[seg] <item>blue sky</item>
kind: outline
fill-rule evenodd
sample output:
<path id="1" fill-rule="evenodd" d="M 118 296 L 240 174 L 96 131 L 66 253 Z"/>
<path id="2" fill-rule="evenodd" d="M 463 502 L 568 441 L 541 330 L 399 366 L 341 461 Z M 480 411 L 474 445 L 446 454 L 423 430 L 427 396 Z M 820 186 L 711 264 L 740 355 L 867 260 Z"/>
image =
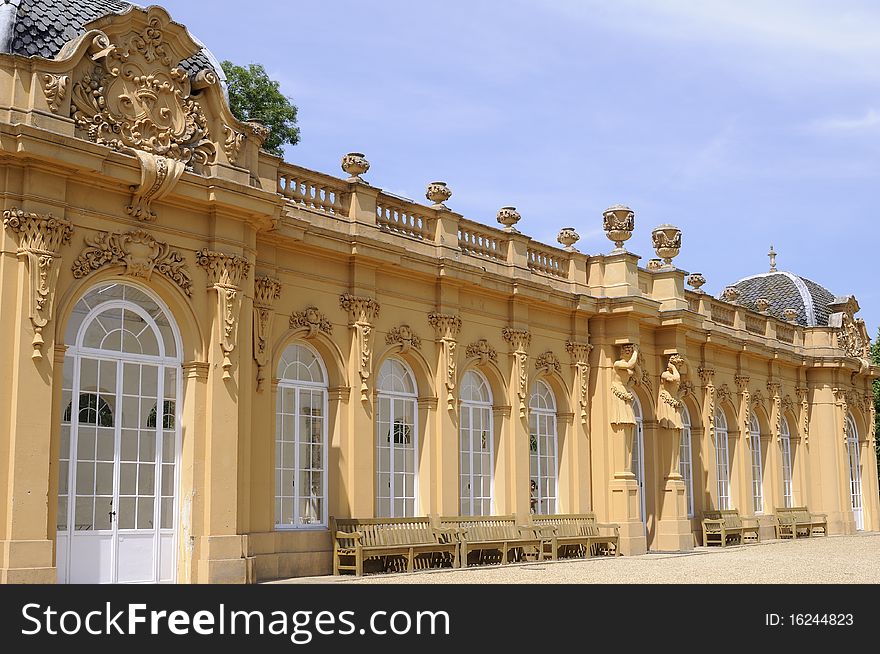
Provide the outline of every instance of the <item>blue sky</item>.
<path id="1" fill-rule="evenodd" d="M 880 5 L 870 2 L 753 1 L 708 2 L 617 0 L 613 2 L 492 0 L 287 2 L 263 0 L 201 2 L 162 0 L 162 5 L 221 59 L 262 63 L 298 106 L 302 143 L 287 150 L 287 161 L 340 176 L 340 156 L 349 151 L 364 152 L 373 166 L 366 177 L 375 186 L 423 202 L 426 183 L 444 179 L 455 192 L 448 205 L 470 219 L 494 225 L 497 208 L 513 204 L 522 213 L 521 231 L 552 245 L 561 226 L 574 226 L 582 236 L 577 248 L 591 255 L 613 249 L 601 230 L 603 208 L 620 202 L 636 212 L 636 234 L 626 245 L 646 261 L 653 256 L 649 231 L 664 222 L 683 229 L 683 249 L 675 264 L 686 270 L 703 272 L 708 281 L 704 289 L 715 295 L 738 278 L 768 270 L 768 246 L 776 248 L 779 267 L 813 279 L 837 294 L 856 294 L 872 337 L 880 324 L 880 293 L 875 258 L 879 228 L 875 217 L 880 159 Z"/>

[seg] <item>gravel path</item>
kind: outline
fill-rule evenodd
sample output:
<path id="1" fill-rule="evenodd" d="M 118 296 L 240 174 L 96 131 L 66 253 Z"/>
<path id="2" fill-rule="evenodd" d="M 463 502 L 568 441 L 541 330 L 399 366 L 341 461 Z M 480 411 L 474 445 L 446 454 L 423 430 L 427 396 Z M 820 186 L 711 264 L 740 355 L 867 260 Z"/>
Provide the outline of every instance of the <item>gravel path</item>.
<path id="1" fill-rule="evenodd" d="M 549 584 L 593 583 L 610 584 L 633 583 L 665 584 L 690 583 L 880 583 L 880 532 L 843 536 L 816 537 L 794 541 L 773 540 L 756 544 L 724 548 L 699 548 L 687 553 L 651 553 L 637 557 L 599 558 L 478 567 L 460 570 L 442 569 L 411 573 L 369 575 L 361 578 L 349 576 L 328 576 L 287 579 L 269 583 L 307 584 L 312 583 L 372 584 L 497 584 L 520 583 Z"/>

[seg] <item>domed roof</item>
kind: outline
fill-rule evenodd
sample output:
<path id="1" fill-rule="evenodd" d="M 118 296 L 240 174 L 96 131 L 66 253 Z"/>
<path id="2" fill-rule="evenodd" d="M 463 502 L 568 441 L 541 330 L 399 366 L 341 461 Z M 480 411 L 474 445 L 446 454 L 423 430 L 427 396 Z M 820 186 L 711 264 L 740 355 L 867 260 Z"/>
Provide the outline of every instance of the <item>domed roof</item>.
<path id="1" fill-rule="evenodd" d="M 85 25 L 109 14 L 121 14 L 136 4 L 119 0 L 7 0 L 6 11 L 0 14 L 0 51 L 25 56 L 37 56 L 49 59 L 54 58 L 65 44 L 86 32 Z M 200 43 L 202 50 L 181 63 L 181 67 L 191 75 L 205 69 L 212 69 L 224 83 L 225 78 L 218 61 L 209 50 Z M 16 5 L 18 10 L 11 11 Z"/>
<path id="2" fill-rule="evenodd" d="M 782 320 L 786 320 L 783 312 L 787 309 L 794 309 L 798 312 L 796 322 L 805 327 L 828 326 L 828 317 L 835 311 L 830 307 L 841 299 L 816 282 L 790 272 L 773 270 L 770 272 L 747 277 L 726 288 L 722 295 L 722 299 L 731 298 L 738 304 L 755 311 L 759 311 L 756 301 L 762 297 L 770 302 L 767 313 Z M 735 288 L 739 296 L 732 298 L 728 289 Z"/>

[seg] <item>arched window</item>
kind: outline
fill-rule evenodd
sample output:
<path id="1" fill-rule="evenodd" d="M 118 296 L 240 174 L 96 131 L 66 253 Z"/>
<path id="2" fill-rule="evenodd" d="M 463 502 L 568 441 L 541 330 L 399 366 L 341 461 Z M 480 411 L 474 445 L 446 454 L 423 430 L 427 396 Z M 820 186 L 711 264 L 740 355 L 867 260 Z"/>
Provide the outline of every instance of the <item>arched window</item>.
<path id="1" fill-rule="evenodd" d="M 492 400 L 490 388 L 484 376 L 476 371 L 467 371 L 462 378 L 460 396 L 460 515 L 492 515 L 492 489 L 494 469 Z"/>
<path id="2" fill-rule="evenodd" d="M 558 449 L 556 403 L 553 392 L 545 382 L 538 380 L 532 388 L 530 403 L 530 496 L 531 512 L 538 514 L 552 514 L 557 512 L 558 457 Z"/>
<path id="3" fill-rule="evenodd" d="M 724 412 L 720 408 L 716 410 L 714 423 L 715 429 L 715 443 L 718 509 L 731 509 L 730 496 L 730 477 L 728 449 L 728 424 Z"/>
<path id="4" fill-rule="evenodd" d="M 401 360 L 390 358 L 383 363 L 378 376 L 378 405 L 376 429 L 377 478 L 376 485 L 376 517 L 411 517 L 416 515 L 417 505 L 417 480 L 416 457 L 418 438 L 416 419 L 418 394 L 414 375 L 406 364 Z"/>
<path id="5" fill-rule="evenodd" d="M 755 514 L 759 514 L 763 513 L 763 468 L 760 427 L 757 417 L 752 413 L 750 421 L 749 445 L 751 453 L 752 483 L 753 509 Z"/>
<path id="6" fill-rule="evenodd" d="M 284 351 L 279 361 L 276 403 L 275 494 L 275 523 L 277 528 L 294 528 L 327 525 L 327 419 L 326 415 L 327 397 L 327 378 L 322 360 L 316 351 L 304 344 L 291 344 Z"/>
<path id="7" fill-rule="evenodd" d="M 179 449 L 179 431 L 177 413 L 180 378 L 180 338 L 166 306 L 149 292 L 126 282 L 104 282 L 93 287 L 75 304 L 65 329 L 66 352 L 63 371 L 61 428 L 56 555 L 59 582 L 144 582 L 173 581 L 175 574 L 177 460 Z"/>
<path id="8" fill-rule="evenodd" d="M 643 417 L 642 407 L 638 398 L 634 396 L 633 401 L 633 409 L 636 422 L 632 454 L 631 469 L 636 478 L 639 487 L 640 505 L 640 516 L 643 523 L 645 523 L 646 515 L 645 481 L 644 460 L 644 440 Z"/>
<path id="9" fill-rule="evenodd" d="M 780 440 L 782 464 L 783 498 L 783 503 L 784 507 L 793 507 L 792 463 L 791 440 L 789 426 L 786 418 L 782 417 L 781 425 Z"/>
<path id="10" fill-rule="evenodd" d="M 849 414 L 846 421 L 848 462 L 850 483 L 851 503 L 856 529 L 863 530 L 864 526 L 860 457 L 858 432 L 853 417 Z"/>
<path id="11" fill-rule="evenodd" d="M 683 403 L 681 409 L 683 425 L 680 444 L 680 472 L 684 482 L 686 493 L 687 511 L 688 517 L 693 517 L 694 511 L 693 479 L 692 462 L 692 445 L 691 422 L 689 411 Z"/>

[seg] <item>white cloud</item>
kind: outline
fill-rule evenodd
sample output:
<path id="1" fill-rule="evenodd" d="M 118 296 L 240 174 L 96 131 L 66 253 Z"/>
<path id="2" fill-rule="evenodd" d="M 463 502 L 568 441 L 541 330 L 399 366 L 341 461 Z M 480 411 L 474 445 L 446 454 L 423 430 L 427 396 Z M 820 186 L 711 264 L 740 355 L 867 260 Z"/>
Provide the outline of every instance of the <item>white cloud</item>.
<path id="1" fill-rule="evenodd" d="M 815 121 L 811 124 L 812 128 L 822 131 L 839 132 L 858 132 L 877 129 L 880 125 L 880 112 L 872 108 L 866 111 L 864 115 L 856 117 L 831 117 L 822 119 Z"/>

